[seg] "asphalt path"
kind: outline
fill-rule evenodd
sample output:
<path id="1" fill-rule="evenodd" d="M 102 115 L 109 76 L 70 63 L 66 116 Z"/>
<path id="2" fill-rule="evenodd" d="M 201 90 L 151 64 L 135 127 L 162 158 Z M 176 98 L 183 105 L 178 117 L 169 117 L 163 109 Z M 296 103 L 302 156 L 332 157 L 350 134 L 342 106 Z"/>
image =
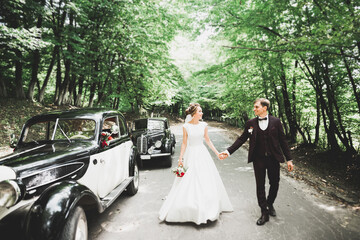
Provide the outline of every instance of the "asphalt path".
<path id="1" fill-rule="evenodd" d="M 190 223 L 166 223 L 158 221 L 158 212 L 164 200 L 172 185 L 175 176 L 171 172 L 171 168 L 165 168 L 159 163 L 147 163 L 140 172 L 140 185 L 138 193 L 131 197 L 123 194 L 102 214 L 91 215 L 88 220 L 89 228 L 89 239 L 93 240 L 134 239 L 160 240 L 164 239 L 169 240 L 175 239 L 190 240 L 200 239 L 204 240 L 261 239 L 307 239 L 325 240 L 338 239 L 360 239 L 360 214 L 350 209 L 340 205 L 336 202 L 318 193 L 309 186 L 292 178 L 282 169 L 280 187 L 274 206 L 277 212 L 277 217 L 270 217 L 270 221 L 263 226 L 257 226 L 256 221 L 260 215 L 260 210 L 257 204 L 255 181 L 252 164 L 247 164 L 247 149 L 241 148 L 230 157 L 222 161 L 218 160 L 214 154 L 213 158 L 234 208 L 234 212 L 228 213 L 222 213 L 217 221 L 201 225 Z M 216 148 L 221 152 L 233 142 L 223 129 L 209 127 L 209 135 Z M 177 138 L 176 150 L 173 160 L 173 167 L 177 164 L 182 138 L 182 130 L 181 125 L 171 126 Z M 296 168 L 296 158 L 294 162 Z"/>

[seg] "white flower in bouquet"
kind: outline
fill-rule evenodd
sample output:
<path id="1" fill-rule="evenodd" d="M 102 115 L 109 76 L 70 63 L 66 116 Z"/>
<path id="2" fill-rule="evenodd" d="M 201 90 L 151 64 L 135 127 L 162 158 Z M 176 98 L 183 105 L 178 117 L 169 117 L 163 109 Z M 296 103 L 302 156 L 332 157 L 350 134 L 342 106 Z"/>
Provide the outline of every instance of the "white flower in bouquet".
<path id="1" fill-rule="evenodd" d="M 183 177 L 185 174 L 186 170 L 183 166 L 179 166 L 177 167 L 172 169 L 172 171 L 175 175 L 176 174 L 177 177 Z"/>

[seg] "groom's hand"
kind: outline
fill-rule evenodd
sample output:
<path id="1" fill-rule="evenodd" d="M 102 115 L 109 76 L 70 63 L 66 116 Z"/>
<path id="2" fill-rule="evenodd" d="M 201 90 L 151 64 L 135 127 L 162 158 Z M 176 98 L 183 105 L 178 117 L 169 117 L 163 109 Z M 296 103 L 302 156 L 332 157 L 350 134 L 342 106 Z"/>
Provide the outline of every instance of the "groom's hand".
<path id="1" fill-rule="evenodd" d="M 220 160 L 223 160 L 228 157 L 228 154 L 225 152 L 223 152 L 219 154 L 220 158 Z"/>
<path id="2" fill-rule="evenodd" d="M 287 164 L 288 170 L 289 172 L 293 171 L 294 167 L 292 160 L 288 161 L 287 160 Z"/>

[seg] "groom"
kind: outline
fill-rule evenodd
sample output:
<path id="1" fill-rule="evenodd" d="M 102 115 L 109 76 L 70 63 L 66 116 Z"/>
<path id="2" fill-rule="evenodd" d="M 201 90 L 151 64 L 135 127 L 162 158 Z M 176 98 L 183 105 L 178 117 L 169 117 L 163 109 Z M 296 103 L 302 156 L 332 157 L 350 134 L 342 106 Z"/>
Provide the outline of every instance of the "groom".
<path id="1" fill-rule="evenodd" d="M 270 105 L 270 101 L 263 98 L 259 98 L 254 101 L 254 112 L 257 117 L 247 121 L 243 134 L 224 152 L 220 153 L 220 158 L 224 159 L 229 156 L 245 143 L 248 138 L 250 139 L 249 144 L 248 163 L 253 162 L 254 171 L 256 180 L 257 196 L 259 207 L 260 205 L 262 216 L 256 221 L 257 225 L 264 225 L 269 219 L 269 215 L 276 216 L 276 212 L 273 206 L 278 191 L 280 178 L 280 163 L 284 162 L 283 154 L 286 156 L 288 171 L 293 171 L 293 165 L 292 160 L 281 122 L 278 118 L 268 115 L 268 109 Z M 268 196 L 266 199 L 265 186 L 266 171 L 268 175 L 270 187 Z"/>

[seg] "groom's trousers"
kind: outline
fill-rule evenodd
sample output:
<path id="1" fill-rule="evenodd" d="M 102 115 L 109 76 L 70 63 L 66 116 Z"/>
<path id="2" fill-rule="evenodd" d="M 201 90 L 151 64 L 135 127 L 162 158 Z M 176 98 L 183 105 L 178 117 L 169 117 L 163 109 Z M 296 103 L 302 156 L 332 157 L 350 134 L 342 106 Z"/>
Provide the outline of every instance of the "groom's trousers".
<path id="1" fill-rule="evenodd" d="M 270 156 L 270 157 L 259 158 L 255 159 L 253 163 L 256 181 L 257 197 L 259 206 L 263 212 L 267 211 L 267 206 L 273 204 L 277 195 L 278 190 L 279 186 L 280 176 L 280 163 L 275 159 Z M 270 187 L 268 196 L 266 199 L 265 184 L 266 171 L 268 176 Z"/>

